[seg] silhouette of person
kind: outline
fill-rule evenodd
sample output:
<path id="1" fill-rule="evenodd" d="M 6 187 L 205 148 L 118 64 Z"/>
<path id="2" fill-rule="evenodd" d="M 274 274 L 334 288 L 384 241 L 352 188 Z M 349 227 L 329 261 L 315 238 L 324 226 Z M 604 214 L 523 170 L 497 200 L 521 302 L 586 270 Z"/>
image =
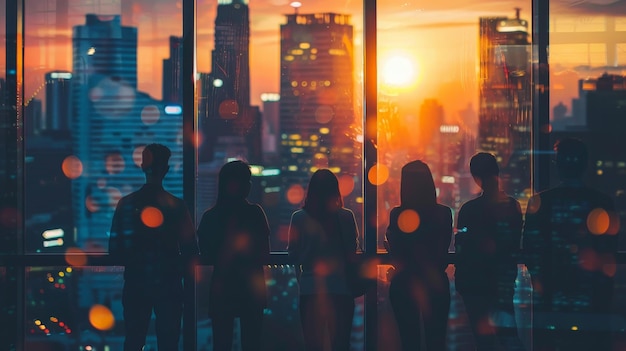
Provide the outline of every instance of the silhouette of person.
<path id="1" fill-rule="evenodd" d="M 455 266 L 455 281 L 456 289 L 462 297 L 475 341 L 476 350 L 496 350 L 498 345 L 507 350 L 523 350 L 524 348 L 517 336 L 513 299 L 517 269 L 517 264 L 520 254 L 521 237 L 523 222 L 521 208 L 519 202 L 502 191 L 499 186 L 499 168 L 495 157 L 488 153 L 478 153 L 470 159 L 470 171 L 476 183 L 482 190 L 482 195 L 463 204 L 458 214 L 455 242 L 456 261 Z"/>
<path id="2" fill-rule="evenodd" d="M 403 166 L 401 173 L 400 206 L 393 208 L 390 212 L 389 224 L 386 234 L 387 245 L 396 271 L 392 276 L 389 291 L 389 297 L 398 327 L 403 351 L 425 350 L 445 350 L 447 323 L 450 304 L 449 282 L 445 270 L 447 266 L 447 256 L 452 234 L 452 214 L 450 208 L 437 203 L 435 186 L 429 166 L 420 160 L 410 162 Z"/>
<path id="3" fill-rule="evenodd" d="M 263 266 L 269 262 L 269 239 L 270 231 L 265 213 L 260 205 L 251 203 L 247 199 L 251 186 L 251 173 L 249 165 L 242 161 L 227 162 L 221 169 L 218 178 L 218 192 L 216 204 L 204 213 L 198 228 L 198 237 L 201 254 L 214 267 L 210 285 L 209 300 L 209 315 L 212 320 L 214 347 L 216 351 L 230 351 L 232 347 L 234 319 L 238 317 L 240 321 L 242 350 L 247 351 L 260 349 L 264 309 L 266 305 L 266 286 Z"/>
<path id="4" fill-rule="evenodd" d="M 557 186 L 533 196 L 528 204 L 523 235 L 523 247 L 533 286 L 533 336 L 534 350 L 607 350 L 611 348 L 609 315 L 613 296 L 613 279 L 617 240 L 615 222 L 614 206 L 610 197 L 585 185 L 582 180 L 588 161 L 586 145 L 578 139 L 567 138 L 555 143 L 556 167 L 561 183 Z"/>
<path id="5" fill-rule="evenodd" d="M 143 349 L 152 313 L 154 309 L 158 349 L 162 351 L 178 350 L 183 302 L 183 270 L 198 250 L 194 226 L 184 201 L 165 191 L 161 183 L 169 169 L 168 163 L 171 153 L 167 147 L 160 144 L 150 144 L 143 149 L 141 168 L 145 174 L 146 182 L 140 189 L 122 198 L 118 203 L 113 217 L 109 242 L 109 254 L 125 265 L 123 295 L 122 299 L 125 330 L 124 351 L 139 351 Z"/>
<path id="6" fill-rule="evenodd" d="M 350 338 L 355 304 L 347 282 L 346 265 L 351 256 L 356 254 L 358 243 L 358 231 L 354 215 L 351 210 L 344 208 L 337 177 L 329 169 L 318 169 L 312 176 L 309 182 L 303 208 L 292 213 L 288 236 L 288 250 L 291 261 L 295 263 L 299 286 L 299 300 L 300 315 L 306 351 L 324 350 L 325 336 L 328 332 L 332 351 L 345 351 L 350 349 Z"/>

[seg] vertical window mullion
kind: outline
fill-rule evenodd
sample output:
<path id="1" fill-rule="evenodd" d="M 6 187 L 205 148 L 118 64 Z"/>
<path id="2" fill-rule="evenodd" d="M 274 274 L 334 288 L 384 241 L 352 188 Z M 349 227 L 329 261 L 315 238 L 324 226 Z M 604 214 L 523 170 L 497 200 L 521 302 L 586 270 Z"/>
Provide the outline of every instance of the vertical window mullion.
<path id="1" fill-rule="evenodd" d="M 363 182 L 364 186 L 364 243 L 365 259 L 372 258 L 377 254 L 377 187 L 368 180 L 368 173 L 377 162 L 377 83 L 377 21 L 376 0 L 364 0 L 364 97 L 364 122 L 363 126 L 364 160 Z M 375 288 L 365 295 L 365 350 L 377 350 L 378 321 L 377 306 L 377 296 Z"/>
<path id="2" fill-rule="evenodd" d="M 182 72 L 183 129 L 183 197 L 189 208 L 193 223 L 195 223 L 196 189 L 195 177 L 196 173 L 197 153 L 195 138 L 197 138 L 196 73 L 196 0 L 183 0 L 183 55 Z M 188 351 L 195 351 L 197 342 L 196 319 L 196 295 L 195 267 L 185 270 L 184 291 L 183 340 L 183 350 Z"/>

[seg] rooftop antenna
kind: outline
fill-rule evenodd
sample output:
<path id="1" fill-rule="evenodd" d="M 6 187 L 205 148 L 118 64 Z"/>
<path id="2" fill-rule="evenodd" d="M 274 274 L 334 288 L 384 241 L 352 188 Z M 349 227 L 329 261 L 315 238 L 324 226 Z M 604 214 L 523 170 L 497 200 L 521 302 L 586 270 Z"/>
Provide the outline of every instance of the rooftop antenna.
<path id="1" fill-rule="evenodd" d="M 298 1 L 294 1 L 290 3 L 290 6 L 294 8 L 294 14 L 296 15 L 298 14 L 298 10 L 302 5 L 302 3 Z"/>

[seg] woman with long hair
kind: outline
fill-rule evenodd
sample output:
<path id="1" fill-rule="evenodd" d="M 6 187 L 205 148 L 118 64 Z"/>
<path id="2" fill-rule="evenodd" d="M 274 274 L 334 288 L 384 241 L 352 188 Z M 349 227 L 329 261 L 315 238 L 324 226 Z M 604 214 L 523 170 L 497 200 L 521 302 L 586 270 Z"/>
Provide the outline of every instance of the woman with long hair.
<path id="1" fill-rule="evenodd" d="M 261 342 L 263 311 L 266 306 L 266 290 L 263 266 L 269 262 L 269 237 L 270 231 L 264 211 L 259 205 L 248 202 L 247 198 L 251 185 L 251 172 L 248 164 L 242 161 L 233 161 L 223 165 L 218 177 L 218 193 L 216 205 L 203 214 L 198 230 L 198 237 L 201 254 L 214 268 L 210 284 L 209 315 L 212 321 L 215 351 L 230 351 L 232 347 L 234 318 L 240 318 L 241 336 L 241 344 L 244 351 L 258 350 Z"/>
<path id="2" fill-rule="evenodd" d="M 389 296 L 397 323 L 403 350 L 407 351 L 426 350 L 431 351 L 445 350 L 446 331 L 450 301 L 449 283 L 445 270 L 447 266 L 447 254 L 452 235 L 452 213 L 450 208 L 437 203 L 435 186 L 429 167 L 423 161 L 412 161 L 403 166 L 401 175 L 400 206 L 393 208 L 390 213 L 389 225 L 386 234 L 388 248 L 392 257 L 395 273 L 391 280 Z"/>
<path id="3" fill-rule="evenodd" d="M 358 244 L 358 231 L 354 215 L 351 210 L 344 208 L 337 177 L 327 169 L 320 169 L 313 174 L 309 183 L 303 208 L 292 214 L 289 230 L 289 256 L 296 267 L 300 292 L 300 314 L 306 351 L 314 351 L 323 350 L 327 334 L 333 351 L 345 351 L 350 349 L 350 335 L 354 310 L 354 299 L 348 285 L 346 273 L 348 261 L 354 258 Z"/>

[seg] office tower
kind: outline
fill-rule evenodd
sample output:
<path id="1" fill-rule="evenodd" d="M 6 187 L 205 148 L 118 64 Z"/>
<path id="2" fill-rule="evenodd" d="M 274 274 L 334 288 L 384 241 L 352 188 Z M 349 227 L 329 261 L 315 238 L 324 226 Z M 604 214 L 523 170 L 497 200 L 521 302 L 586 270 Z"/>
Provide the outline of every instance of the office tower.
<path id="1" fill-rule="evenodd" d="M 280 127 L 279 115 L 280 99 L 280 94 L 274 93 L 261 93 L 261 99 L 263 103 L 263 108 L 262 139 L 261 137 L 262 143 L 263 161 L 265 164 L 269 163 L 273 165 L 279 165 L 278 146 Z"/>
<path id="2" fill-rule="evenodd" d="M 38 99 L 32 98 L 24 107 L 24 122 L 23 120 L 24 135 L 29 137 L 39 133 L 43 129 L 42 106 L 42 101 Z"/>
<path id="3" fill-rule="evenodd" d="M 502 187 L 514 196 L 521 196 L 530 185 L 530 124 L 531 104 L 530 59 L 531 50 L 528 34 L 528 22 L 520 18 L 519 8 L 515 18 L 499 17 L 480 17 L 479 22 L 479 52 L 480 62 L 479 75 L 480 93 L 478 142 L 480 151 L 494 153 L 501 167 Z"/>
<path id="4" fill-rule="evenodd" d="M 300 205 L 301 196 L 294 196 L 301 192 L 299 187 L 305 187 L 312 173 L 318 168 L 328 168 L 340 177 L 340 182 L 347 185 L 349 195 L 343 199 L 347 206 L 357 210 L 356 198 L 359 194 L 360 174 L 360 149 L 355 136 L 355 125 L 361 126 L 356 121 L 353 108 L 354 96 L 354 72 L 353 27 L 350 23 L 350 16 L 332 13 L 296 14 L 286 15 L 287 23 L 281 25 L 280 129 L 281 136 L 279 150 L 287 201 L 281 214 L 281 223 L 288 223 L 290 212 Z"/>
<path id="5" fill-rule="evenodd" d="M 200 97 L 206 102 L 206 114 L 200 116 L 200 126 L 205 138 L 199 156 L 201 161 L 209 161 L 220 158 L 222 154 L 226 153 L 228 157 L 240 158 L 252 162 L 259 162 L 261 157 L 261 143 L 260 128 L 261 117 L 259 108 L 250 105 L 249 39 L 250 35 L 248 6 L 244 0 L 219 0 L 215 22 L 215 34 L 211 73 L 206 77 L 204 95 Z M 244 151 L 241 153 L 233 153 L 234 149 Z"/>
<path id="6" fill-rule="evenodd" d="M 72 73 L 60 71 L 50 72 L 45 74 L 46 88 L 46 97 L 45 130 L 52 131 L 65 131 L 69 132 L 70 128 L 71 110 L 71 91 Z"/>
<path id="7" fill-rule="evenodd" d="M 122 26 L 120 16 L 99 16 L 88 13 L 85 24 L 73 27 L 73 80 L 72 89 L 73 107 L 72 122 L 74 159 L 67 161 L 81 171 L 72 174 L 72 198 L 76 223 L 77 246 L 92 251 L 106 251 L 113 212 L 120 197 L 138 189 L 144 184 L 145 178 L 140 168 L 142 150 L 145 145 L 157 142 L 171 148 L 170 170 L 164 181 L 165 189 L 181 197 L 182 191 L 182 108 L 178 105 L 166 105 L 137 90 L 137 28 Z"/>
<path id="8" fill-rule="evenodd" d="M 170 54 L 169 58 L 163 60 L 163 88 L 162 86 L 163 102 L 174 103 L 182 105 L 182 71 L 183 51 L 182 46 L 183 42 L 181 37 L 170 36 L 169 43 Z"/>

